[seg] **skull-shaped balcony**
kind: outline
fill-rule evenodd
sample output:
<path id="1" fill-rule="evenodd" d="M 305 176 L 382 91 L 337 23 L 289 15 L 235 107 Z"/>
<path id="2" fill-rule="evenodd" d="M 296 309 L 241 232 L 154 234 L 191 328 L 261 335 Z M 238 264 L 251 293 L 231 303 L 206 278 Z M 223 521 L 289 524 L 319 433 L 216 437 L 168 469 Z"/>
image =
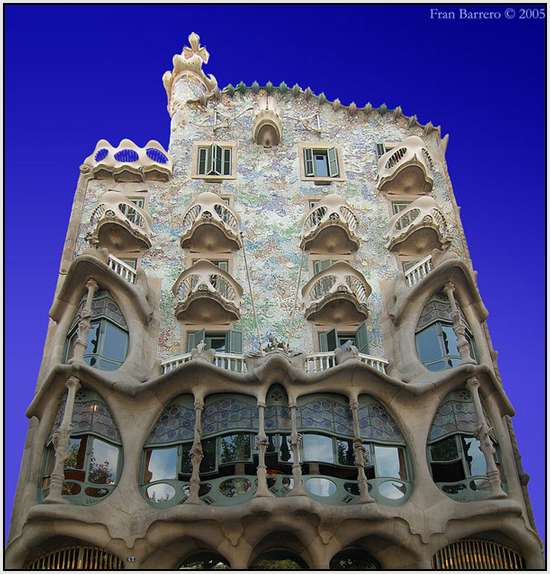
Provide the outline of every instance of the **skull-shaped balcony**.
<path id="1" fill-rule="evenodd" d="M 359 222 L 357 217 L 346 203 L 336 194 L 329 194 L 306 215 L 300 247 L 304 250 L 316 253 L 348 254 L 358 250 L 360 241 L 356 234 Z"/>
<path id="2" fill-rule="evenodd" d="M 367 301 L 372 289 L 362 274 L 345 262 L 341 261 L 334 264 L 315 276 L 306 283 L 302 290 L 302 295 L 304 302 L 306 319 L 322 324 L 355 323 L 365 320 L 368 316 Z"/>
<path id="3" fill-rule="evenodd" d="M 88 237 L 90 244 L 117 251 L 131 251 L 151 248 L 151 241 L 150 216 L 143 210 L 123 197 L 117 192 L 108 192 L 102 198 L 92 213 L 90 222 L 92 229 Z"/>
<path id="4" fill-rule="evenodd" d="M 185 214 L 183 222 L 183 231 L 180 244 L 182 248 L 188 248 L 195 251 L 220 252 L 226 252 L 241 249 L 241 243 L 239 235 L 239 224 L 238 219 L 234 212 L 223 202 L 219 196 L 211 192 L 204 192 L 198 195 Z"/>
<path id="5" fill-rule="evenodd" d="M 177 302 L 175 312 L 177 319 L 192 323 L 213 323 L 220 324 L 235 321 L 240 318 L 240 302 L 242 294 L 242 288 L 230 275 L 209 261 L 201 259 L 189 268 L 182 272 L 173 287 L 172 291 Z"/>
<path id="6" fill-rule="evenodd" d="M 445 218 L 433 198 L 425 196 L 417 199 L 406 208 L 393 216 L 390 220 L 388 233 L 385 238 L 387 242 L 387 248 L 401 255 L 426 255 L 435 249 L 444 250 L 450 242 Z"/>
<path id="7" fill-rule="evenodd" d="M 433 184 L 432 174 L 433 168 L 433 161 L 422 139 L 417 136 L 410 136 L 380 157 L 378 166 L 379 170 L 378 181 L 378 187 L 381 191 L 392 194 L 427 194 L 431 192 Z"/>

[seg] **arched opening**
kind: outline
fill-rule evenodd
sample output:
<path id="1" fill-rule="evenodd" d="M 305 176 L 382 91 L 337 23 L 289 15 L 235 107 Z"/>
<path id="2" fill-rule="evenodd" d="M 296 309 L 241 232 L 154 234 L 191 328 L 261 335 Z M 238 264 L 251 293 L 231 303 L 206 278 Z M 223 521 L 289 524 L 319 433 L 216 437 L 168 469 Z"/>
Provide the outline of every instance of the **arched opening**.
<path id="1" fill-rule="evenodd" d="M 487 478 L 487 464 L 477 435 L 480 422 L 469 390 L 462 388 L 449 393 L 444 399 L 434 416 L 428 439 L 428 459 L 433 479 L 437 486 L 451 498 L 463 502 L 487 497 L 489 493 L 489 482 Z M 490 430 L 490 438 L 495 449 L 496 462 L 502 475 L 498 445 L 494 432 Z"/>
<path id="2" fill-rule="evenodd" d="M 337 553 L 331 560 L 329 566 L 331 570 L 380 570 L 382 565 L 365 550 L 361 548 L 347 548 Z"/>
<path id="3" fill-rule="evenodd" d="M 75 544 L 50 551 L 30 560 L 25 564 L 24 568 L 28 570 L 120 570 L 124 569 L 124 564 L 122 560 L 116 556 L 100 548 L 89 545 L 79 545 Z"/>
<path id="4" fill-rule="evenodd" d="M 128 353 L 129 333 L 126 321 L 120 309 L 108 291 L 100 288 L 95 295 L 92 302 L 90 325 L 87 334 L 86 346 L 83 358 L 84 362 L 100 370 L 117 370 L 124 362 Z M 68 362 L 73 356 L 75 347 L 79 334 L 79 329 L 86 300 L 86 295 L 81 300 L 77 311 L 68 331 L 65 344 L 64 361 Z"/>
<path id="5" fill-rule="evenodd" d="M 292 490 L 294 483 L 292 476 L 292 470 L 293 454 L 290 442 L 291 424 L 290 410 L 288 404 L 288 396 L 283 386 L 279 384 L 273 384 L 267 392 L 264 425 L 268 441 L 265 458 L 268 489 L 277 496 L 285 496 Z"/>
<path id="6" fill-rule="evenodd" d="M 62 489 L 62 495 L 75 504 L 95 504 L 110 494 L 118 482 L 122 468 L 122 450 L 120 434 L 106 403 L 96 392 L 82 387 L 76 394 L 71 424 L 71 431 L 68 447 L 68 455 L 64 463 L 64 481 Z M 55 464 L 55 451 L 53 441 L 54 434 L 61 424 L 64 412 L 67 393 L 66 392 L 61 401 L 53 427 L 46 444 L 45 456 L 43 465 L 41 487 L 41 495 L 44 499 L 49 493 L 51 475 Z"/>
<path id="7" fill-rule="evenodd" d="M 230 565 L 227 560 L 220 555 L 214 552 L 200 552 L 192 555 L 184 560 L 178 567 L 178 569 L 189 570 L 227 570 L 231 569 Z"/>
<path id="8" fill-rule="evenodd" d="M 264 552 L 256 558 L 250 567 L 253 570 L 305 570 L 309 569 L 305 561 L 298 555 L 294 552 L 285 548 L 275 548 Z"/>
<path id="9" fill-rule="evenodd" d="M 264 123 L 258 130 L 256 136 L 256 143 L 265 147 L 272 147 L 278 145 L 280 142 L 280 135 L 276 127 L 269 123 Z"/>
<path id="10" fill-rule="evenodd" d="M 454 327 L 451 303 L 444 292 L 440 291 L 433 296 L 424 307 L 417 324 L 415 337 L 418 356 L 426 368 L 431 371 L 439 371 L 458 366 L 463 362 L 458 346 L 458 338 Z M 457 305 L 459 313 L 459 320 L 464 330 L 464 335 L 468 343 L 470 357 L 477 362 L 477 354 L 471 329 L 457 301 Z"/>
<path id="11" fill-rule="evenodd" d="M 526 570 L 526 563 L 521 554 L 506 545 L 491 540 L 478 537 L 471 537 L 456 541 L 440 549 L 434 556 L 432 560 L 432 567 L 437 570 Z"/>
<path id="12" fill-rule="evenodd" d="M 141 473 L 141 490 L 147 500 L 155 506 L 171 506 L 185 501 L 189 494 L 189 481 L 192 473 L 191 452 L 194 437 L 195 419 L 194 398 L 190 395 L 181 395 L 173 400 L 164 408 L 145 445 Z"/>

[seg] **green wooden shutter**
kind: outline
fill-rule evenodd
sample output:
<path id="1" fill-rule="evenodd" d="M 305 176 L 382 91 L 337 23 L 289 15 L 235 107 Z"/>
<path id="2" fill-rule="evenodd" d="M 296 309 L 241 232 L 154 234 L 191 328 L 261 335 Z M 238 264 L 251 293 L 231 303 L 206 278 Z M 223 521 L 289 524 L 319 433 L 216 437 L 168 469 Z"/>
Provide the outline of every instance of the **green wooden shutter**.
<path id="1" fill-rule="evenodd" d="M 208 148 L 199 148 L 198 153 L 198 175 L 207 175 L 208 152 Z"/>
<path id="2" fill-rule="evenodd" d="M 337 154 L 336 148 L 329 148 L 327 154 L 328 152 L 328 171 L 330 177 L 339 177 L 339 170 Z"/>
<path id="3" fill-rule="evenodd" d="M 191 350 L 195 348 L 205 337 L 205 330 L 199 330 L 201 331 L 189 332 L 187 335 L 187 352 L 191 352 Z"/>
<path id="4" fill-rule="evenodd" d="M 228 332 L 226 337 L 228 352 L 236 354 L 242 354 L 243 350 L 242 339 L 242 331 L 232 330 Z"/>
<path id="5" fill-rule="evenodd" d="M 213 156 L 214 146 L 212 143 L 207 149 L 207 153 L 206 168 L 205 175 L 209 175 L 212 173 L 213 169 L 213 164 L 214 160 Z"/>
<path id="6" fill-rule="evenodd" d="M 369 354 L 367 325 L 364 321 L 359 327 L 356 332 L 356 345 L 359 352 L 365 354 Z"/>
<path id="7" fill-rule="evenodd" d="M 386 153 L 385 145 L 382 143 L 377 143 L 376 145 L 376 149 L 377 157 L 379 158 Z"/>
<path id="8" fill-rule="evenodd" d="M 337 334 L 335 329 L 327 332 L 319 332 L 319 340 L 320 352 L 325 352 L 334 351 L 337 346 Z"/>
<path id="9" fill-rule="evenodd" d="M 313 177 L 315 174 L 314 167 L 313 154 L 313 150 L 309 148 L 304 148 L 304 168 L 306 177 Z"/>
<path id="10" fill-rule="evenodd" d="M 214 175 L 222 175 L 222 167 L 223 159 L 222 157 L 223 151 L 221 147 L 217 145 L 213 144 L 212 149 L 213 147 L 213 168 L 212 170 Z"/>
<path id="11" fill-rule="evenodd" d="M 314 274 L 316 274 L 320 273 L 336 262 L 333 260 L 314 260 L 313 264 Z"/>
<path id="12" fill-rule="evenodd" d="M 231 148 L 225 148 L 223 151 L 223 175 L 231 175 Z"/>

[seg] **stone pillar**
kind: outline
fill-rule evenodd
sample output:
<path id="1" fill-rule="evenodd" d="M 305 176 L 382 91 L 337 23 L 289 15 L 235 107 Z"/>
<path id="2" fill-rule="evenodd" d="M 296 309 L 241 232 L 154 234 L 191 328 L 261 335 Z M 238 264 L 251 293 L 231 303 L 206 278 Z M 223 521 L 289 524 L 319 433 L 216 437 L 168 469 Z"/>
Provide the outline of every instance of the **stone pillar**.
<path id="1" fill-rule="evenodd" d="M 86 301 L 83 308 L 78 328 L 78 337 L 75 343 L 73 352 L 72 361 L 82 362 L 87 345 L 87 338 L 91 323 L 92 309 L 92 305 L 93 299 L 98 288 L 98 284 L 95 280 L 90 278 L 86 283 L 87 290 Z"/>
<path id="2" fill-rule="evenodd" d="M 200 465 L 203 458 L 203 453 L 201 441 L 202 431 L 202 413 L 204 406 L 204 402 L 202 398 L 195 398 L 194 406 L 195 408 L 195 417 L 194 438 L 191 450 L 192 472 L 189 488 L 189 495 L 185 503 L 192 504 L 198 504 L 202 503 L 199 497 L 200 481 Z"/>
<path id="3" fill-rule="evenodd" d="M 365 449 L 360 435 L 360 431 L 358 411 L 358 402 L 357 398 L 352 398 L 350 401 L 350 407 L 352 415 L 354 434 L 354 438 L 353 443 L 355 462 L 358 474 L 358 480 L 360 495 L 359 503 L 370 503 L 375 501 L 370 495 L 368 489 L 368 484 L 365 472 Z"/>
<path id="4" fill-rule="evenodd" d="M 294 484 L 292 489 L 289 495 L 306 495 L 303 484 L 302 474 L 300 460 L 300 447 L 303 439 L 302 435 L 297 432 L 296 403 L 294 402 L 289 402 L 289 405 L 291 417 L 291 440 L 290 440 L 293 456 L 292 472 Z"/>
<path id="5" fill-rule="evenodd" d="M 256 441 L 258 452 L 257 481 L 258 483 L 256 496 L 260 497 L 265 496 L 273 496 L 269 489 L 268 490 L 265 457 L 268 444 L 268 439 L 265 433 L 265 403 L 258 402 L 259 424 L 259 429 Z"/>
<path id="6" fill-rule="evenodd" d="M 479 380 L 476 376 L 470 378 L 466 381 L 466 385 L 471 394 L 479 424 L 477 436 L 480 442 L 480 448 L 485 458 L 487 469 L 487 476 L 490 486 L 491 498 L 501 498 L 506 497 L 506 493 L 502 490 L 500 473 L 495 460 L 495 449 L 490 438 L 489 431 L 489 427 L 483 410 L 479 393 Z"/>
<path id="7" fill-rule="evenodd" d="M 455 296 L 455 285 L 450 281 L 445 284 L 444 289 L 451 305 L 453 326 L 455 332 L 457 336 L 457 344 L 462 361 L 472 363 L 474 361 L 470 354 L 470 347 L 465 335 L 465 327 L 461 319 L 459 310 Z"/>
<path id="8" fill-rule="evenodd" d="M 63 418 L 58 429 L 54 434 L 53 438 L 53 442 L 55 450 L 55 463 L 50 478 L 50 483 L 48 496 L 44 500 L 45 503 L 60 503 L 62 504 L 67 502 L 62 495 L 62 491 L 64 479 L 64 464 L 68 454 L 68 448 L 71 429 L 72 418 L 76 394 L 80 386 L 80 380 L 72 375 L 66 382 L 66 386 L 68 390 L 65 405 Z"/>

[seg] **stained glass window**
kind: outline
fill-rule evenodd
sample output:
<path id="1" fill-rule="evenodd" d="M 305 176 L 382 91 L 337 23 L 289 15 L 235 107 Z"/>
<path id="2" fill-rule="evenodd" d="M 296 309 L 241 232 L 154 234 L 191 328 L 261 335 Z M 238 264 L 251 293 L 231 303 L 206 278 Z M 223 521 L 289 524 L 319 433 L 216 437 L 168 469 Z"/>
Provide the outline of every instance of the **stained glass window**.
<path id="1" fill-rule="evenodd" d="M 192 395 L 182 395 L 173 400 L 162 412 L 146 443 L 148 446 L 179 442 L 193 441 L 195 422 L 195 414 L 194 401 Z"/>
<path id="2" fill-rule="evenodd" d="M 361 395 L 359 398 L 359 405 L 358 410 L 360 433 L 362 438 L 369 441 L 383 442 L 387 442 L 399 444 L 406 444 L 400 431 L 392 417 L 388 414 L 385 408 L 375 399 L 367 395 Z"/>
<path id="3" fill-rule="evenodd" d="M 205 437 L 227 432 L 233 430 L 254 431 L 258 431 L 258 411 L 256 399 L 253 397 L 245 395 L 235 395 L 226 394 L 222 395 L 214 395 L 207 397 L 203 413 L 202 426 L 202 436 Z"/>
<path id="4" fill-rule="evenodd" d="M 297 426 L 299 431 L 317 430 L 337 435 L 353 437 L 353 425 L 350 408 L 346 398 L 335 395 L 310 395 L 303 397 L 299 397 L 297 405 Z"/>

